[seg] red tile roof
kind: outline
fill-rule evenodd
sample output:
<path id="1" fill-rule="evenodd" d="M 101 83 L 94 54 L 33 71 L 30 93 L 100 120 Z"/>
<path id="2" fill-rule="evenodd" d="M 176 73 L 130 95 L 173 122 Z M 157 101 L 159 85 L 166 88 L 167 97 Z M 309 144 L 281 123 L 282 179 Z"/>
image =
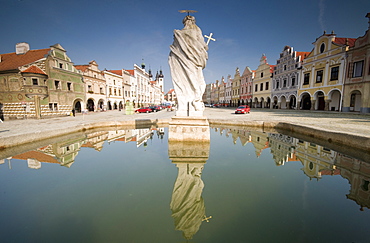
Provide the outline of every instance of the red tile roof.
<path id="1" fill-rule="evenodd" d="M 122 70 L 107 70 L 107 71 L 118 75 L 123 76 L 123 74 Z"/>
<path id="2" fill-rule="evenodd" d="M 74 65 L 76 69 L 81 70 L 83 72 L 85 72 L 89 66 L 90 65 Z"/>
<path id="3" fill-rule="evenodd" d="M 340 45 L 350 45 L 348 46 L 353 47 L 355 43 L 356 39 L 357 38 L 338 38 L 336 37 L 333 42 Z"/>
<path id="4" fill-rule="evenodd" d="M 14 156 L 12 156 L 13 159 L 26 160 L 30 158 L 36 159 L 37 160 L 40 162 L 52 163 L 56 163 L 61 164 L 55 158 L 51 156 L 38 151 L 28 151 L 30 152 L 25 152 L 25 153 Z"/>
<path id="5" fill-rule="evenodd" d="M 42 74 L 47 76 L 47 74 L 39 68 L 37 66 L 34 65 L 30 66 L 30 67 L 23 71 L 21 72 L 24 73 L 31 73 L 38 74 Z"/>
<path id="6" fill-rule="evenodd" d="M 0 71 L 15 70 L 24 65 L 32 63 L 45 57 L 51 49 L 47 48 L 48 49 L 31 50 L 23 54 L 18 54 L 18 55 L 14 52 L 15 53 L 0 54 L 0 61 L 1 59 L 0 66 Z"/>
<path id="7" fill-rule="evenodd" d="M 134 70 L 125 70 L 128 71 L 133 77 L 134 75 Z"/>
<path id="8" fill-rule="evenodd" d="M 307 57 L 310 53 L 311 52 L 297 52 L 297 56 L 301 56 L 301 61 Z"/>

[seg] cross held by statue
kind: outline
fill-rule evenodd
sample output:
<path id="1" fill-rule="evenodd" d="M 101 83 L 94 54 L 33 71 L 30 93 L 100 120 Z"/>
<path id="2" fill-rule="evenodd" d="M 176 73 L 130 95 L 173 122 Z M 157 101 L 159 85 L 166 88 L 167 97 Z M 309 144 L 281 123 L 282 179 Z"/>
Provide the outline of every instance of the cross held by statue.
<path id="1" fill-rule="evenodd" d="M 213 38 L 212 39 L 213 33 L 209 33 L 211 34 L 209 36 L 205 35 L 203 36 L 208 39 L 207 40 L 206 44 L 209 45 L 210 40 L 215 41 L 217 40 Z"/>

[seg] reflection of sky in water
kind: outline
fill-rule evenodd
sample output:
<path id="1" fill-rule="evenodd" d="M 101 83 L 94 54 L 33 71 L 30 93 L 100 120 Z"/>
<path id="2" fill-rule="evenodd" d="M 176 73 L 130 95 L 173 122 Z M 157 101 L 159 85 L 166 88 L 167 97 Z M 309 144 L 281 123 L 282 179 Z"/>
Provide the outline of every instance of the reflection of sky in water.
<path id="1" fill-rule="evenodd" d="M 171 216 L 170 203 L 178 170 L 168 157 L 167 133 L 161 141 L 156 135 L 137 148 L 136 143 L 119 141 L 105 142 L 100 152 L 91 148 L 81 147 L 71 168 L 62 167 L 57 164 L 42 163 L 41 169 L 36 170 L 28 168 L 26 161 L 11 159 L 12 170 L 8 170 L 8 160 L 0 166 L 0 222 L 2 226 L 0 230 L 3 242 L 150 242 L 184 242 L 182 234 L 174 229 L 174 220 Z M 204 221 L 191 242 L 366 242 L 370 237 L 368 226 L 370 222 L 370 214 L 367 208 L 362 212 L 354 201 L 346 198 L 351 188 L 349 181 L 339 175 L 324 175 L 318 180 L 309 178 L 302 170 L 302 163 L 298 161 L 291 161 L 277 167 L 269 147 L 262 149 L 257 158 L 256 153 L 257 145 L 247 142 L 243 147 L 238 139 L 235 144 L 232 134 L 222 135 L 211 130 L 211 140 L 210 155 L 201 175 L 204 185 L 202 196 L 204 202 L 206 216 L 212 216 L 208 223 Z"/>

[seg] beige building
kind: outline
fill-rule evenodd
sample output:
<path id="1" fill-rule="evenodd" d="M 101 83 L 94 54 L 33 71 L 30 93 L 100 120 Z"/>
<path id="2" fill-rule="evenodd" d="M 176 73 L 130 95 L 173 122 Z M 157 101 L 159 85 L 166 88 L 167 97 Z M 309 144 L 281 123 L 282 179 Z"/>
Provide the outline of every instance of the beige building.
<path id="1" fill-rule="evenodd" d="M 354 46 L 349 49 L 347 53 L 348 57 L 347 59 L 349 64 L 347 67 L 347 74 L 344 83 L 344 93 L 343 106 L 342 111 L 346 112 L 353 111 L 358 111 L 362 113 L 370 113 L 370 55 L 370 13 L 367 13 L 366 17 L 369 18 L 369 27 L 364 36 L 360 37 L 355 41 Z"/>
<path id="2" fill-rule="evenodd" d="M 232 83 L 232 96 L 231 101 L 232 99 L 232 106 L 239 106 L 240 102 L 240 96 L 241 78 L 240 71 L 238 67 L 237 67 L 235 71 L 234 77 Z"/>
<path id="3" fill-rule="evenodd" d="M 270 108 L 271 102 L 271 82 L 273 75 L 274 65 L 270 65 L 267 61 L 267 57 L 263 54 L 260 60 L 260 63 L 258 67 L 255 72 L 255 76 L 253 82 L 253 103 L 252 107 L 255 108 Z"/>
<path id="4" fill-rule="evenodd" d="M 98 69 L 98 64 L 93 60 L 87 65 L 75 65 L 75 68 L 82 72 L 83 78 L 85 84 L 86 98 L 86 107 L 85 107 L 87 111 L 101 111 L 106 110 L 106 81 L 102 71 Z"/>

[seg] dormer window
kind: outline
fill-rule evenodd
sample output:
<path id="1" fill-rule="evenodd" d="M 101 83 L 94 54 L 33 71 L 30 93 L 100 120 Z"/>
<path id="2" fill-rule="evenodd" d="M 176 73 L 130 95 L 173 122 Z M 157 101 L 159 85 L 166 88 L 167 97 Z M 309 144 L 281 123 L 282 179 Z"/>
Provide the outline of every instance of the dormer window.
<path id="1" fill-rule="evenodd" d="M 38 85 L 38 79 L 36 78 L 32 78 L 32 85 Z"/>
<path id="2" fill-rule="evenodd" d="M 323 53 L 325 50 L 325 45 L 323 42 L 320 47 L 320 53 Z"/>

